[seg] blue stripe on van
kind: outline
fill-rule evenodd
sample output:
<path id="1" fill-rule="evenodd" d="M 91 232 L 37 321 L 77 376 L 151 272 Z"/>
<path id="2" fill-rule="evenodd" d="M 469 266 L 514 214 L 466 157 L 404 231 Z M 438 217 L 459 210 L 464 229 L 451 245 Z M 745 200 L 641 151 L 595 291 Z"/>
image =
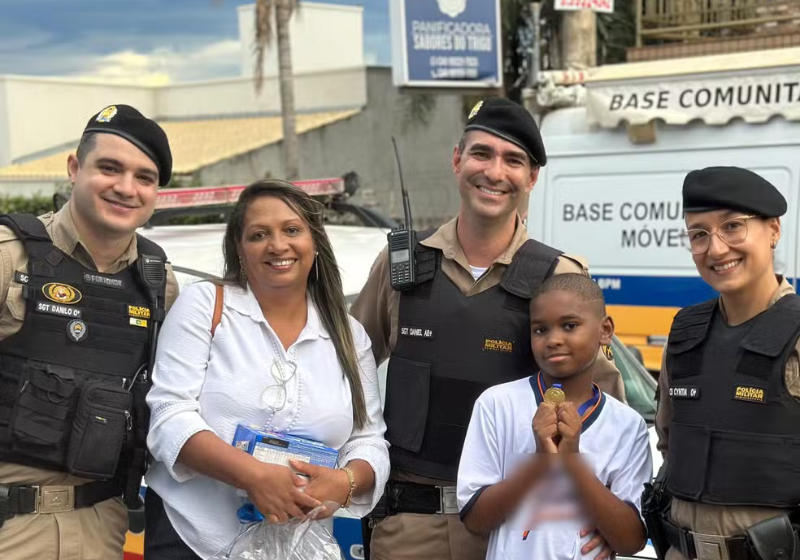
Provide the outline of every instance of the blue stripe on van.
<path id="1" fill-rule="evenodd" d="M 716 292 L 711 288 L 699 277 L 649 276 L 624 276 L 592 275 L 603 290 L 607 305 L 629 305 L 671 307 L 683 307 L 699 303 L 717 296 Z M 791 278 L 786 278 L 796 286 L 795 280 Z"/>
<path id="2" fill-rule="evenodd" d="M 714 297 L 718 294 L 699 277 L 649 276 L 593 276 L 603 290 L 606 303 L 610 305 L 630 305 L 672 307 L 683 307 L 702 302 Z"/>

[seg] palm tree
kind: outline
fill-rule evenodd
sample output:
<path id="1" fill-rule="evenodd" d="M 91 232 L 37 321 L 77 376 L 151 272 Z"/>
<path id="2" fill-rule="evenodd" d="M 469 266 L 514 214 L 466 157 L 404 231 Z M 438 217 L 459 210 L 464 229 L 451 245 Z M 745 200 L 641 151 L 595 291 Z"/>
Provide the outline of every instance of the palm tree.
<path id="1" fill-rule="evenodd" d="M 254 76 L 256 91 L 260 93 L 263 81 L 263 65 L 265 53 L 272 42 L 273 36 L 277 39 L 279 78 L 282 114 L 285 177 L 288 181 L 299 179 L 299 144 L 296 131 L 296 117 L 289 24 L 294 11 L 299 8 L 299 0 L 256 0 L 255 36 L 256 40 L 254 47 L 256 56 Z"/>
<path id="2" fill-rule="evenodd" d="M 256 0 L 255 41 L 254 49 L 256 57 L 254 73 L 255 92 L 260 93 L 263 83 L 263 66 L 265 53 L 272 42 L 273 36 L 277 37 L 279 81 L 282 115 L 285 178 L 290 181 L 299 179 L 299 145 L 296 130 L 296 117 L 289 23 L 294 12 L 300 9 L 300 0 Z M 224 0 L 212 0 L 216 3 L 220 3 Z"/>
<path id="3" fill-rule="evenodd" d="M 561 30 L 563 13 L 555 10 L 552 2 L 541 2 L 541 26 L 539 30 L 540 37 L 535 37 L 530 28 L 531 24 L 529 10 L 530 0 L 502 0 L 503 41 L 503 51 L 506 95 L 518 101 L 528 71 L 527 64 L 527 54 L 534 40 L 542 40 L 542 69 L 546 70 L 563 68 L 563 34 Z M 634 46 L 636 38 L 636 2 L 632 0 L 616 2 L 613 14 L 597 14 L 597 65 L 626 62 L 626 48 Z"/>

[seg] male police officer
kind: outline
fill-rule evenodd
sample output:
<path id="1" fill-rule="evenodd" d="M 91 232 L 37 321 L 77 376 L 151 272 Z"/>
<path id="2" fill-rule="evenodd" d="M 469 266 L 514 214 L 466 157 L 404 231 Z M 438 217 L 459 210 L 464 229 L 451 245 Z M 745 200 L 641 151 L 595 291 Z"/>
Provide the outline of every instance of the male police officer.
<path id="1" fill-rule="evenodd" d="M 351 311 L 369 333 L 376 362 L 381 363 L 391 355 L 387 380 L 385 416 L 393 470 L 387 490 L 388 517 L 375 526 L 370 548 L 373 560 L 484 559 L 486 539 L 467 533 L 456 514 L 455 483 L 461 452 L 474 401 L 489 386 L 531 375 L 536 368 L 530 350 L 529 299 L 541 282 L 551 274 L 574 272 L 587 274 L 583 262 L 528 238 L 517 212 L 518 200 L 532 189 L 547 156 L 537 127 L 527 110 L 506 99 L 490 98 L 474 107 L 451 161 L 462 201 L 458 217 L 433 232 L 420 233 L 415 253 L 417 268 L 416 286 L 406 292 L 391 290 L 387 250 L 379 256 L 367 282 Z M 601 353 L 596 364 L 596 379 L 605 391 L 623 400 L 624 389 L 617 369 Z"/>
<path id="2" fill-rule="evenodd" d="M 688 173 L 683 186 L 683 204 L 694 261 L 703 279 L 721 295 L 717 299 L 682 309 L 673 321 L 659 379 L 659 404 L 656 421 L 660 449 L 665 456 L 664 483 L 667 492 L 659 499 L 659 492 L 645 496 L 645 502 L 656 497 L 648 522 L 657 547 L 668 560 L 703 559 L 800 559 L 800 545 L 796 525 L 800 520 L 800 302 L 790 282 L 774 273 L 773 260 L 780 233 L 780 217 L 787 212 L 787 201 L 773 185 L 752 171 L 735 167 L 713 167 Z"/>
<path id="3" fill-rule="evenodd" d="M 147 365 L 155 340 L 154 328 L 177 295 L 177 283 L 160 247 L 134 234 L 153 214 L 158 186 L 168 183 L 173 162 L 164 130 L 130 106 L 109 106 L 90 119 L 75 154 L 66 161 L 73 189 L 69 203 L 59 211 L 41 216 L 7 215 L 0 217 L 0 368 L 0 558 L 7 560 L 97 560 L 121 559 L 127 523 L 125 502 L 135 503 L 146 458 L 144 438 L 148 421 L 144 399 L 149 383 Z"/>

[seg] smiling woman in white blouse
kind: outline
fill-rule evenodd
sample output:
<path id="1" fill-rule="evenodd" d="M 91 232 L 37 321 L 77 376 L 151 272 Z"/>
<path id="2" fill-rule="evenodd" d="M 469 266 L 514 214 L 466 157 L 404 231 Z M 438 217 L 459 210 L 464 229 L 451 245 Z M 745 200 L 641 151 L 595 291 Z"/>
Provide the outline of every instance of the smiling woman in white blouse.
<path id="1" fill-rule="evenodd" d="M 282 523 L 327 500 L 348 506 L 352 513 L 364 515 L 377 504 L 390 470 L 375 365 L 368 337 L 360 324 L 348 315 L 336 260 L 323 226 L 323 206 L 292 185 L 281 181 L 263 181 L 245 188 L 231 216 L 224 241 L 225 267 L 220 323 L 212 330 L 218 287 L 208 281 L 192 285 L 181 294 L 168 315 L 160 336 L 152 389 L 147 398 L 152 413 L 148 444 L 156 461 L 147 474 L 145 553 L 146 560 L 207 559 L 231 543 L 239 532 L 237 511 L 244 501 L 236 489 L 241 489 L 269 520 Z M 237 424 L 251 424 L 317 441 L 339 450 L 338 470 L 293 463 L 294 470 L 308 475 L 308 482 L 287 467 L 262 463 L 231 445 Z"/>

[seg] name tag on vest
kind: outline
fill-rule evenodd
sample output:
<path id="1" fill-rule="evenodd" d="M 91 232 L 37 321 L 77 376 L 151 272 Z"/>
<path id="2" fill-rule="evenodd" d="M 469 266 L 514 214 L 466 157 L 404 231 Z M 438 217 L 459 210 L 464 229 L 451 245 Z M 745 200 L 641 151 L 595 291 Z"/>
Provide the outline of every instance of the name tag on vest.
<path id="1" fill-rule="evenodd" d="M 700 387 L 669 387 L 669 397 L 677 399 L 700 399 Z"/>
<path id="2" fill-rule="evenodd" d="M 433 339 L 435 336 L 434 331 L 430 329 L 415 327 L 400 327 L 399 334 L 403 336 L 414 338 Z"/>
<path id="3" fill-rule="evenodd" d="M 117 289 L 123 289 L 125 288 L 123 280 L 117 278 L 113 278 L 93 273 L 84 273 L 83 278 L 84 282 L 90 284 Z"/>
<path id="4" fill-rule="evenodd" d="M 77 319 L 81 318 L 82 314 L 81 309 L 66 305 L 37 301 L 36 304 L 36 311 L 39 312 Z"/>

